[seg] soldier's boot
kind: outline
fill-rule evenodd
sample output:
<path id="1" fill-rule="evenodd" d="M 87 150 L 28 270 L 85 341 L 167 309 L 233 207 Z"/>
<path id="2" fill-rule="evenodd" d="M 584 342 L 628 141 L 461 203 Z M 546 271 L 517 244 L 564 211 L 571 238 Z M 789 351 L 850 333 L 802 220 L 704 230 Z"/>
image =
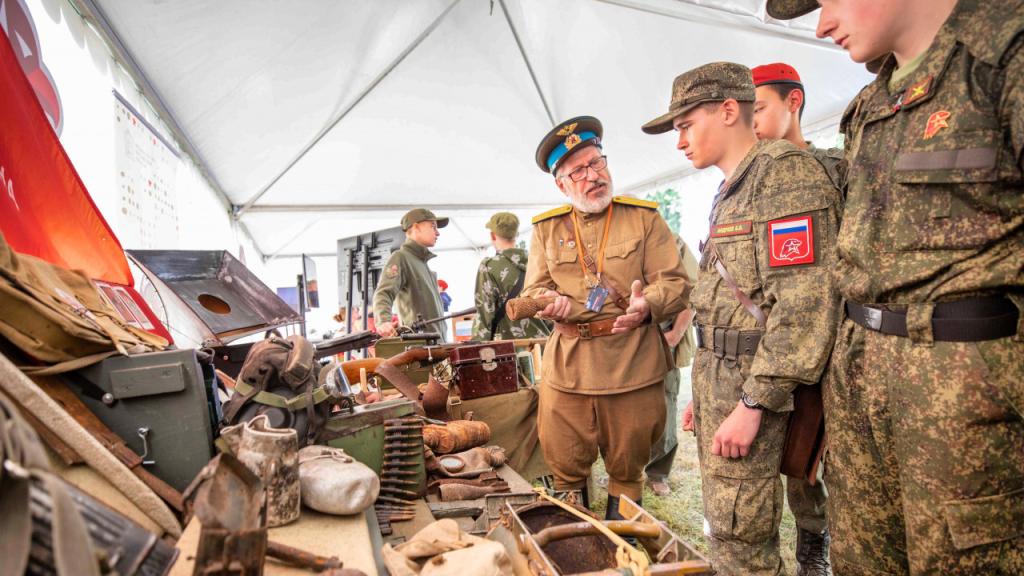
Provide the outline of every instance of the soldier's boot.
<path id="1" fill-rule="evenodd" d="M 609 495 L 605 518 L 606 521 L 613 520 L 626 520 L 619 511 L 619 497 Z M 633 547 L 637 547 L 637 541 L 635 537 L 623 536 L 622 538 Z M 636 502 L 638 506 L 642 506 L 642 500 L 637 500 Z"/>
<path id="2" fill-rule="evenodd" d="M 796 576 L 832 576 L 832 571 L 829 560 L 829 554 L 830 536 L 827 528 L 821 533 L 798 529 L 796 552 L 797 568 Z"/>

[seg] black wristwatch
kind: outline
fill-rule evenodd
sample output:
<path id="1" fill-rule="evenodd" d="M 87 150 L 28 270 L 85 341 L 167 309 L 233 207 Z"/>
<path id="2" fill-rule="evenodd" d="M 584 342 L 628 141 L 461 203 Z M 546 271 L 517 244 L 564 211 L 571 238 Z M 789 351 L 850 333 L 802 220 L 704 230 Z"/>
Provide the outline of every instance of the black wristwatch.
<path id="1" fill-rule="evenodd" d="M 747 393 L 743 392 L 741 395 L 740 399 L 744 406 L 749 409 L 764 410 L 764 406 L 761 405 L 751 398 Z"/>

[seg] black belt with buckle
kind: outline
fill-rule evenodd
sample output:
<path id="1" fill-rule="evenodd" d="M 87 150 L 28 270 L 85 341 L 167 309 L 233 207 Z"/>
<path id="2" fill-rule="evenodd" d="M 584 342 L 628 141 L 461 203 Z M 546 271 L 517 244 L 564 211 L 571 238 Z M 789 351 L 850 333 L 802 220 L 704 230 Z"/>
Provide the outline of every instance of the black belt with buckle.
<path id="1" fill-rule="evenodd" d="M 959 342 L 974 342 L 992 340 L 1013 336 L 1018 330 L 1019 311 L 1012 301 L 1002 296 L 972 298 L 935 304 L 932 316 L 932 331 L 934 341 Z M 906 311 L 895 311 L 848 302 L 845 306 L 847 315 L 852 321 L 865 328 L 888 335 L 908 337 Z"/>
<path id="2" fill-rule="evenodd" d="M 697 324 L 696 327 L 697 346 L 704 348 L 713 352 L 716 357 L 734 359 L 740 355 L 746 355 L 753 356 L 756 352 L 763 332 L 756 330 L 741 330 L 732 328 L 716 327 Z"/>

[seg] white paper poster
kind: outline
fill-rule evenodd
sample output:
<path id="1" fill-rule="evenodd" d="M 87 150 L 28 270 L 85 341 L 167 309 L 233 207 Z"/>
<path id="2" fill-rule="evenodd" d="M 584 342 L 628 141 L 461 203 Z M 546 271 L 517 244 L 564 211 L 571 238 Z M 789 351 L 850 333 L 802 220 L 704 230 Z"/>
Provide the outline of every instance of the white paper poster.
<path id="1" fill-rule="evenodd" d="M 119 193 L 119 207 L 117 233 L 123 247 L 137 249 L 174 249 L 178 247 L 178 208 L 174 189 L 178 159 L 176 155 L 157 133 L 115 94 L 115 135 L 117 182 Z"/>

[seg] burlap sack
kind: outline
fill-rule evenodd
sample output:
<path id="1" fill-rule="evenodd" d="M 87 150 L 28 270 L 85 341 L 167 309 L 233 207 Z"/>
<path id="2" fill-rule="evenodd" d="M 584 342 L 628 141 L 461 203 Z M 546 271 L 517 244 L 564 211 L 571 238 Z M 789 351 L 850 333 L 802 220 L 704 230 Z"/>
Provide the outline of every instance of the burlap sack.
<path id="1" fill-rule="evenodd" d="M 0 314 L 0 334 L 29 356 L 52 366 L 26 368 L 26 372 L 41 374 L 55 374 L 84 367 L 117 353 L 126 354 L 161 350 L 169 343 L 161 337 L 126 324 L 103 297 L 90 279 L 80 272 L 58 267 L 38 258 L 15 253 L 0 234 Z"/>

